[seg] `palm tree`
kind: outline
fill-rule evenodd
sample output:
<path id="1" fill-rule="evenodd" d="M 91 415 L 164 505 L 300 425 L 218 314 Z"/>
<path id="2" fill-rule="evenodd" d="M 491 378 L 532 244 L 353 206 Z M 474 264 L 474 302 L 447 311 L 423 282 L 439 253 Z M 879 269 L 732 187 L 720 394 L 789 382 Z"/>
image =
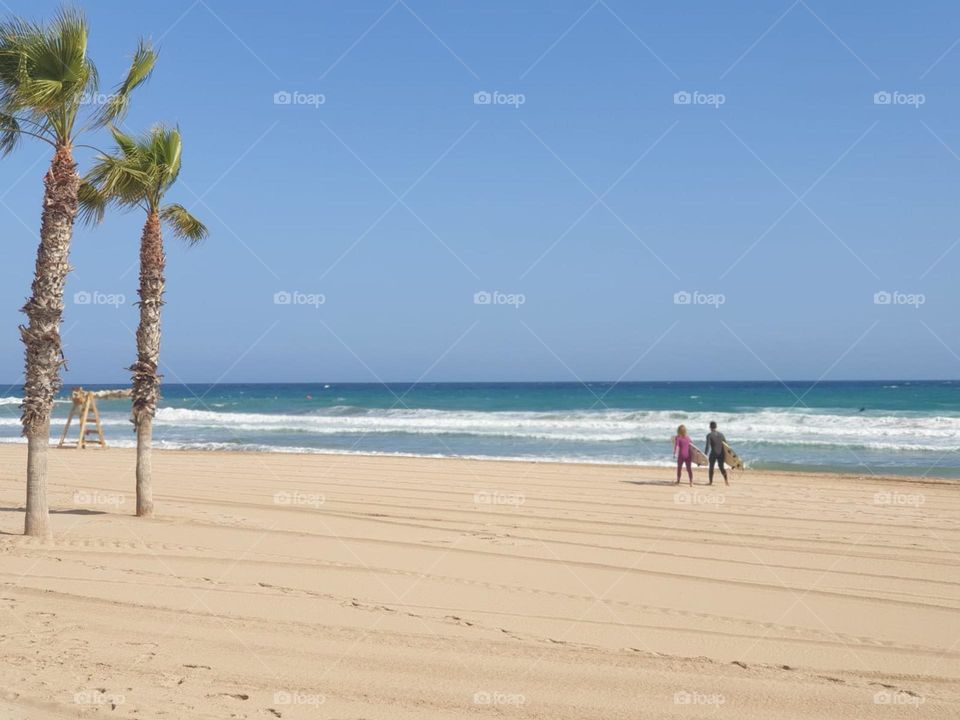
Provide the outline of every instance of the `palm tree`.
<path id="1" fill-rule="evenodd" d="M 28 446 L 25 534 L 37 536 L 49 535 L 46 483 L 50 417 L 54 399 L 60 387 L 60 366 L 64 363 L 60 334 L 65 280 L 69 269 L 68 258 L 81 183 L 72 152 L 79 134 L 112 123 L 126 112 L 131 92 L 148 78 L 156 57 L 151 48 L 141 41 L 125 79 L 106 103 L 98 106 L 88 103 L 99 87 L 97 69 L 87 55 L 88 25 L 80 11 L 61 10 L 49 24 L 36 24 L 16 19 L 0 23 L 0 154 L 10 153 L 24 135 L 48 142 L 53 147 L 53 157 L 45 179 L 40 239 L 31 294 L 22 310 L 27 315 L 28 324 L 19 328 L 25 348 L 25 378 L 21 419 Z"/>
<path id="2" fill-rule="evenodd" d="M 165 194 L 177 179 L 181 165 L 182 141 L 180 131 L 157 125 L 141 137 L 133 137 L 111 128 L 117 146 L 113 154 L 100 154 L 86 178 L 81 196 L 83 218 L 96 224 L 102 220 L 107 205 L 113 204 L 125 209 L 139 208 L 146 213 L 140 248 L 139 324 L 136 335 L 138 360 L 131 366 L 133 385 L 133 421 L 137 435 L 136 488 L 136 515 L 149 517 L 153 515 L 151 454 L 152 426 L 159 394 L 160 378 L 158 371 L 161 330 L 161 308 L 163 304 L 165 258 L 161 223 L 166 222 L 175 235 L 193 246 L 207 236 L 207 228 L 180 204 L 163 204 Z"/>

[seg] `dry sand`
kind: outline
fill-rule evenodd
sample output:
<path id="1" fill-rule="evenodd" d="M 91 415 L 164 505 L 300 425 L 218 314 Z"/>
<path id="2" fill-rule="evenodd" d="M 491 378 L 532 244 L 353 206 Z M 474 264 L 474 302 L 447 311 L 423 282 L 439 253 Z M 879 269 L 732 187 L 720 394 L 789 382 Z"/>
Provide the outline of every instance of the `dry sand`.
<path id="1" fill-rule="evenodd" d="M 50 450 L 50 488 L 54 537 L 46 542 L 21 537 L 25 446 L 0 446 L 0 719 L 72 717 L 413 719 L 490 717 L 562 719 L 667 718 L 951 718 L 960 716 L 960 486 L 956 483 L 746 472 L 730 488 L 669 485 L 670 470 L 456 460 L 190 452 L 155 452 L 157 520 L 131 518 L 134 453 L 122 449 Z"/>

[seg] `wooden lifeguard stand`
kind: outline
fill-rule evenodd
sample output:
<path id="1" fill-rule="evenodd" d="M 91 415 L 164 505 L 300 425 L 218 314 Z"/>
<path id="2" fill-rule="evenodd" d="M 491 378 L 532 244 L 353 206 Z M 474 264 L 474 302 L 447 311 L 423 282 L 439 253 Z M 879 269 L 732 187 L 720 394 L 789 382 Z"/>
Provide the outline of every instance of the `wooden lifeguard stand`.
<path id="1" fill-rule="evenodd" d="M 73 389 L 71 393 L 72 406 L 58 444 L 57 448 L 72 447 L 83 449 L 89 444 L 107 447 L 96 402 L 96 398 L 122 398 L 131 396 L 132 390 L 112 390 L 88 391 L 79 387 Z M 79 438 L 75 441 L 67 441 L 67 436 L 75 414 L 78 418 L 79 424 Z M 92 413 L 93 427 L 87 426 Z M 96 439 L 88 440 L 90 434 L 96 434 Z"/>

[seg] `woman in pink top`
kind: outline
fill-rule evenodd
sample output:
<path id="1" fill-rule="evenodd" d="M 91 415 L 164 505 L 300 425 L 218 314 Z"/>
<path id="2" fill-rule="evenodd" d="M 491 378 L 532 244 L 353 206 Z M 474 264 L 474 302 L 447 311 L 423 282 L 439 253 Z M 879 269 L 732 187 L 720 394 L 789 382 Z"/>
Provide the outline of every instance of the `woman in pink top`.
<path id="1" fill-rule="evenodd" d="M 680 483 L 682 468 L 685 463 L 690 486 L 693 484 L 692 469 L 691 465 L 692 459 L 691 441 L 687 434 L 687 430 L 685 425 L 680 425 L 677 430 L 677 434 L 674 439 L 674 454 L 677 459 L 677 479 L 675 485 Z"/>

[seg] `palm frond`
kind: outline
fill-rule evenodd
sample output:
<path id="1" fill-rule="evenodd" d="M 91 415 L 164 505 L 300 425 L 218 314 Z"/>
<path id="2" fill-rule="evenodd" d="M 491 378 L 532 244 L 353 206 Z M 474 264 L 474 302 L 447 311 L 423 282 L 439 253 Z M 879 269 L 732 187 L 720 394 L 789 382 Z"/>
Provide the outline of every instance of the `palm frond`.
<path id="1" fill-rule="evenodd" d="M 164 195 L 176 180 L 181 168 L 182 138 L 179 129 L 157 124 L 138 137 L 126 134 L 113 126 L 109 127 L 116 146 L 111 153 L 98 155 L 85 179 L 108 203 L 124 208 L 142 207 L 148 212 L 158 212 L 161 218 L 169 224 L 174 234 L 191 244 L 199 242 L 208 235 L 207 228 L 181 205 L 171 204 L 161 207 Z"/>
<path id="2" fill-rule="evenodd" d="M 0 23 L 0 88 L 2 88 L 4 106 L 10 109 L 15 109 L 11 106 L 16 102 L 16 91 L 24 70 L 25 56 L 24 49 L 29 45 L 39 42 L 43 35 L 43 28 L 39 26 L 18 18 L 14 18 Z"/>
<path id="3" fill-rule="evenodd" d="M 205 225 L 180 204 L 173 203 L 164 206 L 160 213 L 161 218 L 168 223 L 175 235 L 189 244 L 194 245 L 200 242 L 208 236 L 208 230 Z"/>
<path id="4" fill-rule="evenodd" d="M 0 155 L 6 155 L 12 152 L 16 147 L 21 136 L 20 125 L 16 117 L 3 113 L 0 116 Z"/>
<path id="5" fill-rule="evenodd" d="M 103 221 L 109 200 L 108 196 L 90 182 L 85 181 L 80 184 L 78 196 L 79 202 L 78 216 L 81 222 L 87 225 L 98 225 Z"/>
<path id="6" fill-rule="evenodd" d="M 179 131 L 158 124 L 141 136 L 127 135 L 115 127 L 110 128 L 116 147 L 115 152 L 97 157 L 87 179 L 115 202 L 122 205 L 144 204 L 147 208 L 158 209 L 164 194 L 177 178 L 181 165 L 182 140 Z"/>
<path id="7" fill-rule="evenodd" d="M 24 114 L 42 126 L 60 140 L 68 140 L 73 132 L 75 120 L 85 94 L 96 91 L 98 80 L 96 69 L 87 56 L 88 27 L 82 12 L 66 9 L 59 12 L 50 24 L 42 26 L 18 20 L 8 22 L 0 26 L 0 108 L 10 114 Z"/>
<path id="8" fill-rule="evenodd" d="M 112 155 L 98 155 L 92 168 L 84 179 L 111 201 L 121 206 L 134 207 L 149 201 L 149 188 L 153 186 L 150 173 L 132 163 L 126 162 L 124 158 Z"/>
<path id="9" fill-rule="evenodd" d="M 144 163 L 146 159 L 136 138 L 123 132 L 114 126 L 110 126 L 110 131 L 116 145 L 123 157 L 128 161 Z"/>
<path id="10" fill-rule="evenodd" d="M 95 116 L 93 121 L 94 127 L 101 127 L 121 119 L 126 113 L 129 107 L 130 98 L 133 91 L 148 80 L 154 67 L 156 59 L 156 53 L 149 43 L 141 38 L 125 78 L 117 87 L 107 102 Z"/>
<path id="11" fill-rule="evenodd" d="M 176 180 L 179 174 L 181 166 L 182 144 L 182 138 L 178 128 L 167 128 L 159 123 L 150 129 L 152 161 L 158 166 L 160 185 L 165 189 L 172 185 Z"/>

